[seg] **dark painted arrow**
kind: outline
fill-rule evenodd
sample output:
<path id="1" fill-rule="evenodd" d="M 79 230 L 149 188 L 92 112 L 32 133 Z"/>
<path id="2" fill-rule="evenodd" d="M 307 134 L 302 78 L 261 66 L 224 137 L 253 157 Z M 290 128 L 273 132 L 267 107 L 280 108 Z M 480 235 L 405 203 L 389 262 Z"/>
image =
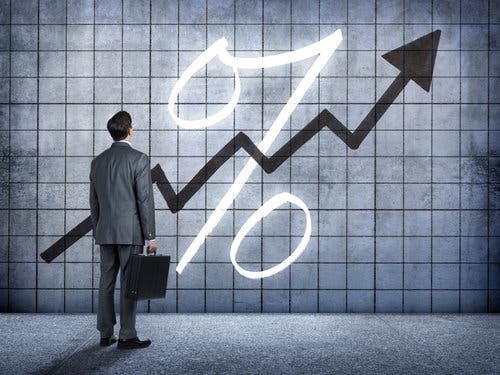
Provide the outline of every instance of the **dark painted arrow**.
<path id="1" fill-rule="evenodd" d="M 437 30 L 387 53 L 381 56 L 401 71 L 353 133 L 331 113 L 325 109 L 311 121 L 274 154 L 269 157 L 264 155 L 245 133 L 240 132 L 203 166 L 191 180 L 180 192 L 176 193 L 159 163 L 151 170 L 153 183 L 156 183 L 171 212 L 175 213 L 181 210 L 186 204 L 218 170 L 224 163 L 235 155 L 240 149 L 244 149 L 262 168 L 267 173 L 272 173 L 322 129 L 326 126 L 351 149 L 357 149 L 389 107 L 399 95 L 409 81 L 412 80 L 426 91 L 430 90 L 437 48 L 439 43 L 441 31 Z M 85 219 L 41 254 L 42 259 L 49 263 L 82 237 L 92 230 L 91 216 Z"/>

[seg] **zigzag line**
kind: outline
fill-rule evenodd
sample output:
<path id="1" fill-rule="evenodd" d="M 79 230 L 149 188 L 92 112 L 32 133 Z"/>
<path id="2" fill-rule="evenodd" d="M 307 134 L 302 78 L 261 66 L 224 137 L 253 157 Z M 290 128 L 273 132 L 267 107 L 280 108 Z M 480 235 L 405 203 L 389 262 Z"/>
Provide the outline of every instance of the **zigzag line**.
<path id="1" fill-rule="evenodd" d="M 332 113 L 325 109 L 312 120 L 273 155 L 269 157 L 264 155 L 245 133 L 240 132 L 207 162 L 180 192 L 176 193 L 160 165 L 158 164 L 151 170 L 152 182 L 156 183 L 171 212 L 176 213 L 182 209 L 186 204 L 218 170 L 223 164 L 237 153 L 242 148 L 261 166 L 266 173 L 272 173 L 298 150 L 326 126 L 351 149 L 357 149 L 411 78 L 409 78 L 400 73 L 362 121 L 354 132 L 350 132 Z M 89 216 L 81 222 L 41 254 L 41 258 L 49 263 L 82 237 L 92 230 L 92 224 L 91 217 Z"/>
<path id="2" fill-rule="evenodd" d="M 272 173 L 321 130 L 326 127 L 339 137 L 350 149 L 357 149 L 396 97 L 407 82 L 400 74 L 360 124 L 354 132 L 350 132 L 332 113 L 325 109 L 311 121 L 274 154 L 267 158 L 245 133 L 240 132 L 206 163 L 177 195 L 159 163 L 152 170 L 152 179 L 157 185 L 171 212 L 176 213 L 181 210 L 187 203 L 217 171 L 224 163 L 235 155 L 240 149 L 244 149 L 261 167 L 268 174 Z"/>

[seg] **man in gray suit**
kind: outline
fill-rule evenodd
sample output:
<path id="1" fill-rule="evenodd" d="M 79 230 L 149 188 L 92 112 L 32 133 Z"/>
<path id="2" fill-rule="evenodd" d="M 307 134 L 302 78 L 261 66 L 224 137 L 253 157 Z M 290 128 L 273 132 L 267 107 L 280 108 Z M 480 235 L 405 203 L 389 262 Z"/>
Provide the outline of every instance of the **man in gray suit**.
<path id="1" fill-rule="evenodd" d="M 149 159 L 147 155 L 131 147 L 130 142 L 133 133 L 131 116 L 126 111 L 119 111 L 108 121 L 107 128 L 114 141 L 111 146 L 92 160 L 90 174 L 90 191 L 89 198 L 95 243 L 100 245 L 100 276 L 97 321 L 97 327 L 101 335 L 101 346 L 108 346 L 117 341 L 112 331 L 116 320 L 114 308 L 114 291 L 118 269 L 120 269 L 120 329 L 118 338 L 118 348 L 129 349 L 146 347 L 152 344 L 150 340 L 139 341 L 135 327 L 137 302 L 125 297 L 125 288 L 128 276 L 127 266 L 130 255 L 142 253 L 145 239 L 150 252 L 155 252 L 157 248 L 155 237 L 155 212 Z"/>

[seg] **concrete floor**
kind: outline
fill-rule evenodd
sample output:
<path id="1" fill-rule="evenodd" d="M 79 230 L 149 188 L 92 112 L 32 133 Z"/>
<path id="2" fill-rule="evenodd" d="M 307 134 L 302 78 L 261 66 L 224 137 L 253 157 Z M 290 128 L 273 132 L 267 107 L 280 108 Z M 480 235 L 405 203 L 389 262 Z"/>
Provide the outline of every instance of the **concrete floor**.
<path id="1" fill-rule="evenodd" d="M 500 315 L 466 315 L 334 314 L 161 314 L 137 315 L 138 337 L 152 339 L 153 345 L 146 349 L 130 351 L 117 350 L 115 345 L 105 348 L 98 346 L 99 335 L 95 327 L 95 314 L 0 314 L 0 374 L 44 373 L 55 374 L 108 373 L 113 374 L 148 373 L 231 373 L 235 374 L 252 373 L 378 373 L 382 374 L 413 373 L 463 373 L 486 374 L 500 373 Z"/>

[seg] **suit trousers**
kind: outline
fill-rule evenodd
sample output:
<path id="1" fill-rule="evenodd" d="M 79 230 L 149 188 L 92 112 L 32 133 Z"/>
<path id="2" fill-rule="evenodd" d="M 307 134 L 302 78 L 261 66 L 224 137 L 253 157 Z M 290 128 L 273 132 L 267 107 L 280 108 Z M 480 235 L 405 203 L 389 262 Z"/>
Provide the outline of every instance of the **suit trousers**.
<path id="1" fill-rule="evenodd" d="M 100 277 L 98 299 L 97 324 L 97 328 L 100 332 L 102 337 L 110 337 L 113 333 L 113 328 L 116 323 L 116 318 L 114 306 L 114 297 L 115 285 L 118 271 L 120 268 L 120 324 L 119 339 L 127 339 L 137 337 L 135 326 L 136 321 L 137 301 L 129 299 L 125 297 L 128 275 L 127 268 L 130 254 L 143 254 L 143 246 L 135 245 L 105 244 L 107 245 L 100 245 Z"/>

